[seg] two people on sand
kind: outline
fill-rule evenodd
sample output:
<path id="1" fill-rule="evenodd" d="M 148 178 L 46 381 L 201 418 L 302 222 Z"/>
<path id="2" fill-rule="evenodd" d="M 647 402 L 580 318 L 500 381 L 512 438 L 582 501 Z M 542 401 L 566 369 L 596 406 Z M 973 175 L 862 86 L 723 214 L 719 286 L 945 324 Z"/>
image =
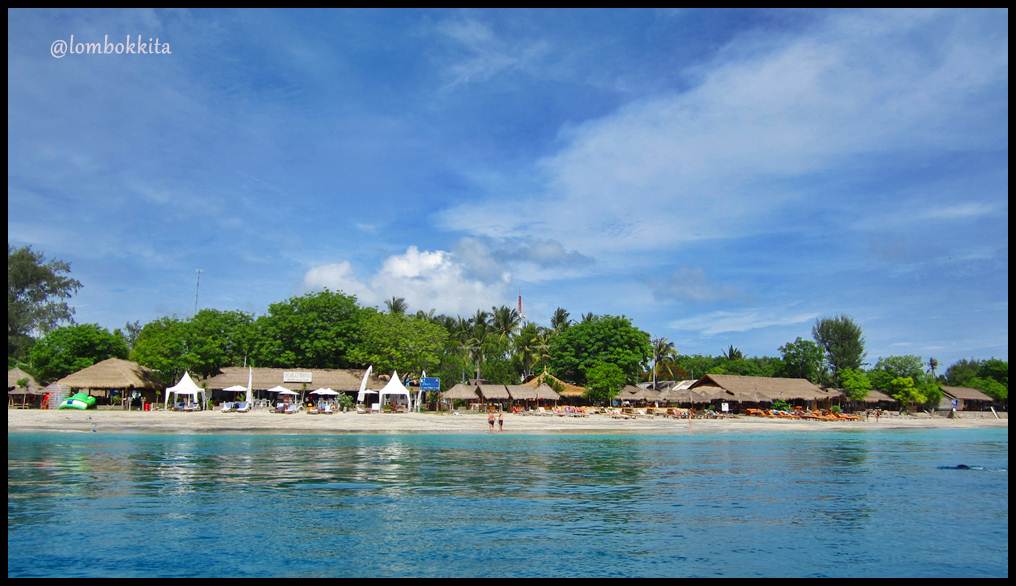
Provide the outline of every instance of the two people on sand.
<path id="1" fill-rule="evenodd" d="M 492 432 L 494 431 L 495 416 L 493 412 L 488 412 L 488 419 L 489 431 Z M 499 411 L 498 413 L 497 420 L 499 431 L 503 431 L 503 412 Z"/>

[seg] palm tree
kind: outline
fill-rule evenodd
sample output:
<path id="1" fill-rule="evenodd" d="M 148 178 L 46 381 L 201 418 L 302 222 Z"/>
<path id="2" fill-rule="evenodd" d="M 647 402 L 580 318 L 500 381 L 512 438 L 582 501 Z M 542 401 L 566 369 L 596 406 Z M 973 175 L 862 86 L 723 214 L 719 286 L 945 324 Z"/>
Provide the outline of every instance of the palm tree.
<path id="1" fill-rule="evenodd" d="M 726 359 L 731 360 L 743 360 L 744 356 L 742 351 L 732 345 L 730 345 L 726 352 L 723 355 Z"/>
<path id="2" fill-rule="evenodd" d="M 939 364 L 937 360 L 932 356 L 929 360 L 929 369 L 933 380 L 937 379 L 936 378 L 936 370 Z"/>
<path id="3" fill-rule="evenodd" d="M 570 315 L 568 311 L 563 308 L 558 307 L 552 315 L 550 323 L 551 327 L 554 331 L 560 331 L 565 329 L 571 325 Z"/>
<path id="4" fill-rule="evenodd" d="M 678 353 L 674 343 L 663 337 L 652 339 L 653 355 L 652 382 L 654 391 L 657 387 L 657 371 L 661 360 L 676 359 Z"/>
<path id="5" fill-rule="evenodd" d="M 521 322 L 521 317 L 515 308 L 510 308 L 506 306 L 492 308 L 493 313 L 492 328 L 501 340 L 506 341 L 513 336 Z"/>
<path id="6" fill-rule="evenodd" d="M 390 300 L 385 300 L 385 304 L 390 314 L 395 315 L 404 315 L 408 309 L 408 306 L 404 298 L 393 296 Z"/>
<path id="7" fill-rule="evenodd" d="M 589 312 L 582 315 L 581 319 L 581 323 L 587 323 L 592 321 L 595 317 L 593 313 Z"/>

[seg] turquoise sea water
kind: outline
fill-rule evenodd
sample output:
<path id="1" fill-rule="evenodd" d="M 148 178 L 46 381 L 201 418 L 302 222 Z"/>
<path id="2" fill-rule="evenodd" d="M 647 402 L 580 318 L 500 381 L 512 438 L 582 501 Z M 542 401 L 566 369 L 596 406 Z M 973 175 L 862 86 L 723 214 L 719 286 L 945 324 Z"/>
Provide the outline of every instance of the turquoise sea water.
<path id="1" fill-rule="evenodd" d="M 244 435 L 8 434 L 8 576 L 864 576 L 1008 576 L 1008 440 L 1007 429 L 861 432 L 718 433 L 684 436 L 585 435 Z M 939 466 L 962 464 L 985 466 L 983 470 L 942 470 Z"/>

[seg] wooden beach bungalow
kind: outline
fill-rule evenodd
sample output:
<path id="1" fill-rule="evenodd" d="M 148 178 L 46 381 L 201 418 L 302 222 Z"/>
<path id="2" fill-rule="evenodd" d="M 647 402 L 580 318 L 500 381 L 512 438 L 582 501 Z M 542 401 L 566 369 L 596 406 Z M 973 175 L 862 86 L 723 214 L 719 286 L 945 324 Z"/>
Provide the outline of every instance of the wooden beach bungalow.
<path id="1" fill-rule="evenodd" d="M 479 402 L 480 398 L 475 385 L 459 383 L 453 386 L 447 390 L 439 393 L 439 400 L 449 402 L 449 404 L 454 405 L 454 401 L 463 401 L 469 403 Z"/>
<path id="2" fill-rule="evenodd" d="M 546 369 L 541 373 L 521 384 L 536 389 L 543 385 L 551 389 L 554 393 L 558 395 L 556 400 L 572 403 L 582 402 L 585 398 L 586 389 L 580 386 L 565 382 L 552 375 Z"/>
<path id="3" fill-rule="evenodd" d="M 97 404 L 117 404 L 128 409 L 134 406 L 140 407 L 141 402 L 155 402 L 158 390 L 162 388 L 159 384 L 154 371 L 131 361 L 117 358 L 109 358 L 73 373 L 57 381 L 60 385 L 64 385 L 74 391 L 86 390 L 89 395 L 97 397 Z"/>
<path id="4" fill-rule="evenodd" d="M 965 387 L 949 386 L 941 386 L 943 393 L 943 397 L 937 409 L 944 410 L 952 410 L 955 401 L 955 407 L 957 411 L 986 411 L 996 400 L 977 389 Z"/>

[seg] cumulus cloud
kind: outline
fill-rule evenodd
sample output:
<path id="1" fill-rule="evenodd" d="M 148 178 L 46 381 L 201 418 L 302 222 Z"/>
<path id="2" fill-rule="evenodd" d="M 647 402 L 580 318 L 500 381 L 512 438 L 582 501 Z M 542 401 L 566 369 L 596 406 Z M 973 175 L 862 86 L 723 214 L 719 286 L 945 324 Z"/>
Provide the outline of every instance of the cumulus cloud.
<path id="1" fill-rule="evenodd" d="M 697 332 L 702 335 L 708 336 L 731 332 L 743 332 L 776 326 L 792 325 L 807 322 L 815 319 L 820 316 L 820 312 L 790 310 L 786 308 L 755 308 L 735 312 L 727 311 L 716 311 L 694 317 L 671 321 L 668 326 L 676 330 Z"/>
<path id="2" fill-rule="evenodd" d="M 359 278 L 348 261 L 314 266 L 305 273 L 303 284 L 305 289 L 310 290 L 326 288 L 356 295 L 361 302 L 368 305 L 379 305 L 391 297 L 403 297 L 411 310 L 430 310 L 453 315 L 469 315 L 477 309 L 503 304 L 510 298 L 505 291 L 510 278 L 506 272 L 493 280 L 482 280 L 468 275 L 463 263 L 447 250 L 421 251 L 415 246 L 409 246 L 404 254 L 389 256 L 372 276 L 365 280 Z"/>
<path id="3" fill-rule="evenodd" d="M 1007 111 L 1007 51 L 1003 49 L 1006 26 L 976 13 L 936 12 L 833 12 L 817 27 L 796 35 L 737 38 L 697 72 L 690 89 L 631 102 L 613 113 L 562 133 L 562 149 L 540 161 L 535 174 L 543 179 L 541 190 L 534 196 L 510 203 L 499 197 L 460 204 L 438 213 L 437 224 L 487 237 L 539 237 L 544 229 L 513 212 L 521 207 L 541 210 L 541 217 L 553 218 L 563 246 L 597 258 L 614 251 L 653 251 L 703 239 L 738 237 L 770 231 L 792 210 L 823 205 L 822 177 L 840 173 L 850 174 L 871 161 L 968 151 L 1006 149 L 1008 133 L 997 117 Z"/>

